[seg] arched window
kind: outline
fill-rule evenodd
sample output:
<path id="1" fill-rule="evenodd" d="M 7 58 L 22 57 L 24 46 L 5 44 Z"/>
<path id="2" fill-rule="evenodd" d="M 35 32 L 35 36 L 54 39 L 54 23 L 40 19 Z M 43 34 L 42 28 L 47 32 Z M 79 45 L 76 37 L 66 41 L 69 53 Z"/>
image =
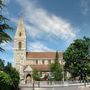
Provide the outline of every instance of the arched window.
<path id="1" fill-rule="evenodd" d="M 21 36 L 22 35 L 20 31 L 19 36 Z"/>
<path id="2" fill-rule="evenodd" d="M 22 44 L 21 43 L 20 41 L 18 47 L 19 45 L 19 49 L 21 49 Z"/>

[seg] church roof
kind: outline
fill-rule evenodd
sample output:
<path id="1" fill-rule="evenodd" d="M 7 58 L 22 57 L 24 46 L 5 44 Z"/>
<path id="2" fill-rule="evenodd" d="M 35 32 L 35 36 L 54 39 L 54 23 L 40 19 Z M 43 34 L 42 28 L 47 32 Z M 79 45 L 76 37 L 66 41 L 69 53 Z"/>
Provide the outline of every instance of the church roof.
<path id="1" fill-rule="evenodd" d="M 55 57 L 56 52 L 26 52 L 26 55 L 27 59 L 33 59 L 31 58 L 35 59 L 39 58 L 42 59 L 46 59 L 44 58 L 49 59 L 54 59 Z M 58 52 L 59 56 L 59 59 L 62 59 L 63 55 L 62 57 L 62 52 Z"/>
<path id="2" fill-rule="evenodd" d="M 33 68 L 32 69 L 33 70 L 42 71 L 50 71 L 49 65 L 31 65 L 29 66 L 29 65 L 25 67 L 24 70 L 25 71 L 31 71 L 31 70 L 30 68 L 27 67 L 29 67 Z M 27 68 L 29 69 L 27 70 L 26 70 Z"/>

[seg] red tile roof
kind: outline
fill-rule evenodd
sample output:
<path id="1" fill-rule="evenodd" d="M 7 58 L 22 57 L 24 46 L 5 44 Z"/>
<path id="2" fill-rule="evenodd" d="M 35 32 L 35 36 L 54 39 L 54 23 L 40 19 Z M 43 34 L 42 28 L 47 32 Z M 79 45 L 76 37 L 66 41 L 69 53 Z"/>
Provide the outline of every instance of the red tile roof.
<path id="1" fill-rule="evenodd" d="M 50 69 L 49 65 L 30 65 L 30 66 L 34 71 L 34 69 L 38 71 L 50 71 Z M 28 65 L 24 67 L 24 71 L 26 69 Z"/>
<path id="2" fill-rule="evenodd" d="M 49 65 L 31 65 L 31 68 L 36 70 L 39 71 L 50 71 Z"/>
<path id="3" fill-rule="evenodd" d="M 56 52 L 26 52 L 26 57 L 29 58 L 47 58 L 54 59 L 55 57 Z M 62 59 L 62 52 L 58 52 L 59 55 L 59 59 Z"/>

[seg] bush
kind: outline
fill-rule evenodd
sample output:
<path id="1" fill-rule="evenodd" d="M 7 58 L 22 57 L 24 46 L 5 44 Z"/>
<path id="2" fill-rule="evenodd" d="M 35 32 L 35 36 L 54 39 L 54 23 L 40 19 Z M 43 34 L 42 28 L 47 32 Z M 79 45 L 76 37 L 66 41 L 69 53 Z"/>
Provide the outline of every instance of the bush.
<path id="1" fill-rule="evenodd" d="M 12 80 L 8 74 L 3 71 L 0 71 L 0 90 L 11 90 L 11 87 L 13 84 Z"/>
<path id="2" fill-rule="evenodd" d="M 11 77 L 13 83 L 12 88 L 12 89 L 16 90 L 16 88 L 18 88 L 19 81 L 20 79 L 19 74 L 16 70 L 16 69 L 12 67 L 11 63 L 8 63 L 5 68 L 5 72 Z"/>
<path id="3" fill-rule="evenodd" d="M 33 72 L 32 76 L 34 80 L 39 81 L 40 81 L 40 75 L 37 70 L 33 70 Z"/>

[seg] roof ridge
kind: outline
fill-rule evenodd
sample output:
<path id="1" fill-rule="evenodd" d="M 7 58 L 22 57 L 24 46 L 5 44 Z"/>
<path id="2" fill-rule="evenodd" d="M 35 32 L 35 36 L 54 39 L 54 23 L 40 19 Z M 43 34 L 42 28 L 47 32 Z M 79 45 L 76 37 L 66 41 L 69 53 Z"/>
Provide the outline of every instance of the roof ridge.
<path id="1" fill-rule="evenodd" d="M 32 52 L 34 51 L 31 52 L 27 51 L 27 53 L 57 53 L 55 51 L 51 51 L 43 52 Z M 63 53 L 61 51 L 57 51 L 60 53 L 60 52 Z"/>

